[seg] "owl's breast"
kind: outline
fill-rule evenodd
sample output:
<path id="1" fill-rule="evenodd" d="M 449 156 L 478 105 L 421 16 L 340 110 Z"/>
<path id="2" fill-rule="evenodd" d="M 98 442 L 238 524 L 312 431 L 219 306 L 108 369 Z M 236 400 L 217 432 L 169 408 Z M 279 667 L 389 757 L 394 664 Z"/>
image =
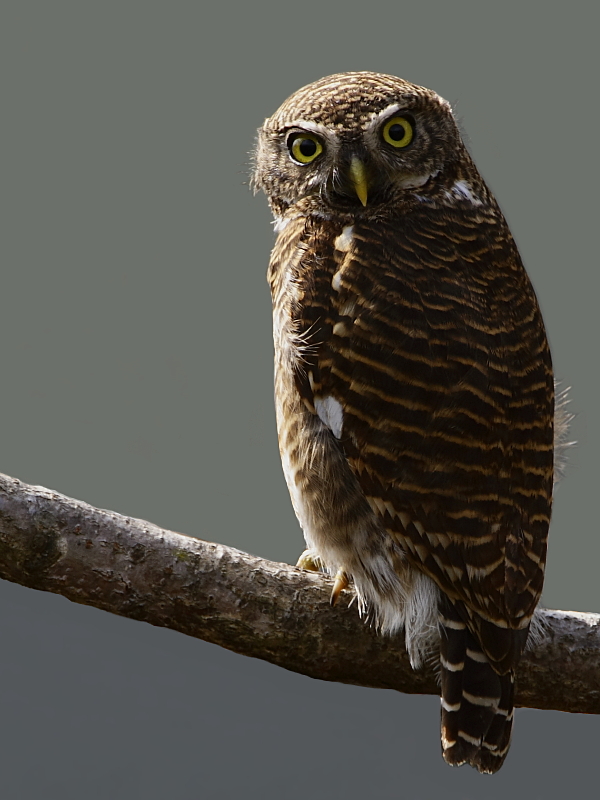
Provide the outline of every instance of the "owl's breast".
<path id="1" fill-rule="evenodd" d="M 387 533 L 417 566 L 452 591 L 432 543 L 445 547 L 487 542 L 498 555 L 498 590 L 504 592 L 504 554 L 507 541 L 530 539 L 535 543 L 525 588 L 533 581 L 540 590 L 551 501 L 553 390 L 551 362 L 538 304 L 506 225 L 496 210 L 476 209 L 471 220 L 453 218 L 450 211 L 426 212 L 352 225 L 325 220 L 297 219 L 282 231 L 273 254 L 270 274 L 274 302 L 277 402 L 282 456 L 296 510 L 305 530 L 317 528 L 308 518 L 346 519 L 350 512 Z M 296 465 L 301 463 L 305 478 L 299 479 Z M 465 587 L 473 582 L 464 569 Z M 350 530 L 337 522 L 331 528 Z M 525 590 L 515 584 L 517 596 Z"/>
<path id="2" fill-rule="evenodd" d="M 330 285 L 335 266 L 331 237 L 325 232 L 308 230 L 304 219 L 296 219 L 281 232 L 272 256 L 269 277 L 273 298 L 273 329 L 275 356 L 275 394 L 278 436 L 283 469 L 293 505 L 309 546 L 318 552 L 330 569 L 336 569 L 343 563 L 348 565 L 364 545 L 365 539 L 373 529 L 380 528 L 339 443 L 343 418 L 342 404 L 331 396 L 323 397 L 315 394 L 318 356 L 326 335 L 331 336 L 331 309 L 325 286 Z"/>

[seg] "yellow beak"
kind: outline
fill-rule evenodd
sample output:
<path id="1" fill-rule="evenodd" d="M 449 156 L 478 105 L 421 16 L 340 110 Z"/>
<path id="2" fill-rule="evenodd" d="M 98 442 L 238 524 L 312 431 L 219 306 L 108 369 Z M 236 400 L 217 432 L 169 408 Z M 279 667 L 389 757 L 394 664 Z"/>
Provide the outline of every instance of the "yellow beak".
<path id="1" fill-rule="evenodd" d="M 366 171 L 363 162 L 354 155 L 351 160 L 349 169 L 350 177 L 357 195 L 363 206 L 367 205 L 368 188 Z"/>

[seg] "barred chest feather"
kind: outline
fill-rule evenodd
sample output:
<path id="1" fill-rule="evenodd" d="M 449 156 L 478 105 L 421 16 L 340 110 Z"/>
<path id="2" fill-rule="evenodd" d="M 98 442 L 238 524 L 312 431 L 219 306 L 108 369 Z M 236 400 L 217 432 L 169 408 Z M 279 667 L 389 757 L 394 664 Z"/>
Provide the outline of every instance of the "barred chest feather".
<path id="1" fill-rule="evenodd" d="M 392 633 L 404 628 L 405 641 L 413 666 L 418 666 L 437 643 L 437 608 L 439 592 L 434 582 L 411 565 L 398 538 L 390 536 L 375 512 L 382 501 L 366 496 L 349 464 L 341 443 L 344 438 L 344 403 L 332 394 L 325 394 L 318 381 L 323 364 L 318 365 L 315 356 L 321 345 L 323 335 L 331 334 L 336 324 L 329 309 L 324 308 L 332 287 L 339 283 L 345 260 L 352 249 L 352 226 L 341 226 L 339 232 L 313 231 L 310 235 L 310 264 L 305 263 L 308 244 L 304 218 L 295 218 L 282 228 L 273 253 L 269 275 L 273 299 L 273 325 L 275 356 L 275 394 L 278 436 L 283 471 L 295 512 L 303 531 L 307 547 L 317 555 L 332 575 L 341 569 L 352 579 L 362 614 L 369 612 L 382 631 Z M 352 308 L 342 309 L 349 325 Z M 317 241 L 323 250 L 313 249 Z M 320 263 L 315 271 L 313 261 Z"/>

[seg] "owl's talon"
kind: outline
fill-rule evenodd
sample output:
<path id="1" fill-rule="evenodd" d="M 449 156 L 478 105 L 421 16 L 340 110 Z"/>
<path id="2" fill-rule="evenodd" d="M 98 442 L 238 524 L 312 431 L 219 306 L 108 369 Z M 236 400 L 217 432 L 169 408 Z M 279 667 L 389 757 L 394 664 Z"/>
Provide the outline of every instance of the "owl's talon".
<path id="1" fill-rule="evenodd" d="M 345 572 L 340 568 L 336 574 L 335 580 L 330 599 L 330 604 L 333 608 L 337 603 L 341 592 L 349 586 L 349 579 Z"/>
<path id="2" fill-rule="evenodd" d="M 322 560 L 314 550 L 310 549 L 306 549 L 300 556 L 295 566 L 299 569 L 303 569 L 308 571 L 319 572 L 323 571 L 324 566 Z"/>

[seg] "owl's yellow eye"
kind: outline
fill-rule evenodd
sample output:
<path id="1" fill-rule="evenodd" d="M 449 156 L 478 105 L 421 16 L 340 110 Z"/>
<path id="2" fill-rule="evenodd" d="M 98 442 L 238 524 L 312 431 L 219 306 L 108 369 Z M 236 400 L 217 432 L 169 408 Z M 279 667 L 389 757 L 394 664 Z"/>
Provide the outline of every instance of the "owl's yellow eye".
<path id="1" fill-rule="evenodd" d="M 315 136 L 305 133 L 300 134 L 293 134 L 288 140 L 288 148 L 293 159 L 301 164 L 308 164 L 314 161 L 323 151 L 323 147 L 319 139 Z"/>
<path id="2" fill-rule="evenodd" d="M 382 133 L 384 141 L 396 148 L 405 148 L 412 142 L 414 134 L 413 126 L 407 118 L 397 116 L 387 121 L 382 129 Z"/>

